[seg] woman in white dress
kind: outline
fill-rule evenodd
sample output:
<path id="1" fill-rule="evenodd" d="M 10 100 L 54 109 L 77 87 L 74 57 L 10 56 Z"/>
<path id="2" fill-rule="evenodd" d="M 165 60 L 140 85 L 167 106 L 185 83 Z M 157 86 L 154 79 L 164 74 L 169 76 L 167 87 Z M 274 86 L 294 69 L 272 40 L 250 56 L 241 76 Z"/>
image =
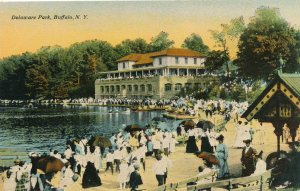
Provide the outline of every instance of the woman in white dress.
<path id="1" fill-rule="evenodd" d="M 238 148 L 243 148 L 245 145 L 246 144 L 242 141 L 246 139 L 244 139 L 244 133 L 245 135 L 244 129 L 242 125 L 242 121 L 238 121 L 238 123 L 236 127 L 236 134 L 235 141 L 233 145 L 233 147 Z"/>
<path id="2" fill-rule="evenodd" d="M 73 179 L 74 173 L 71 168 L 71 164 L 70 166 L 67 162 L 66 168 L 63 174 L 63 177 L 60 183 L 61 183 L 61 187 L 65 187 L 74 183 Z"/>
<path id="3" fill-rule="evenodd" d="M 10 190 L 14 191 L 16 188 L 16 175 L 17 169 L 11 169 L 7 170 L 5 174 L 6 174 L 5 178 L 4 179 L 4 190 L 7 191 L 5 190 Z"/>
<path id="4" fill-rule="evenodd" d="M 120 185 L 120 188 L 121 190 L 126 189 L 126 182 L 128 181 L 129 173 L 129 169 L 128 165 L 125 160 L 122 160 L 121 163 L 120 168 L 120 172 L 118 176 L 118 180 Z"/>

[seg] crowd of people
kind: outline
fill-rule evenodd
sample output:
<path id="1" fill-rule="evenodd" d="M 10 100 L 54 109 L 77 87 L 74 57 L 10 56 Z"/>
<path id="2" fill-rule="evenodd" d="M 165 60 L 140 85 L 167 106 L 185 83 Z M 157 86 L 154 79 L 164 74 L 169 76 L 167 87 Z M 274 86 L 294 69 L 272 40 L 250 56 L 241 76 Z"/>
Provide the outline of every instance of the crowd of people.
<path id="1" fill-rule="evenodd" d="M 167 183 L 168 172 L 172 165 L 172 161 L 169 156 L 173 154 L 176 150 L 177 140 L 181 137 L 185 137 L 186 143 L 186 153 L 194 153 L 201 152 L 209 153 L 215 156 L 218 162 L 214 163 L 208 160 L 204 159 L 204 166 L 199 167 L 199 174 L 204 174 L 213 171 L 217 174 L 217 179 L 229 178 L 228 155 L 228 148 L 224 143 L 224 136 L 212 128 L 198 128 L 197 125 L 186 127 L 183 122 L 177 128 L 169 129 L 161 129 L 156 126 L 151 126 L 147 129 L 127 131 L 121 128 L 119 132 L 113 134 L 109 139 L 110 145 L 105 147 L 93 144 L 91 137 L 67 141 L 65 152 L 52 151 L 51 149 L 47 154 L 29 153 L 31 162 L 27 163 L 20 161 L 10 168 L 6 173 L 4 184 L 6 190 L 39 190 L 43 191 L 52 190 L 62 190 L 80 180 L 83 188 L 101 186 L 102 182 L 100 176 L 107 173 L 117 174 L 120 190 L 130 187 L 133 191 L 143 184 L 143 178 L 139 172 L 140 169 L 146 172 L 147 158 L 151 157 L 156 159 L 152 167 L 152 173 L 156 178 L 158 187 L 159 186 Z M 257 151 L 250 145 L 253 138 L 250 126 L 239 118 L 240 114 L 247 108 L 247 103 L 243 103 L 229 102 L 221 100 L 216 101 L 210 100 L 196 100 L 190 97 L 182 99 L 167 100 L 163 103 L 170 105 L 175 108 L 190 108 L 189 103 L 191 103 L 194 110 L 202 110 L 208 120 L 215 114 L 225 115 L 233 116 L 233 121 L 237 122 L 237 134 L 234 146 L 236 148 L 243 148 L 241 155 L 242 176 L 258 175 L 266 170 L 266 166 L 261 157 L 262 153 L 257 154 Z M 43 171 L 36 167 L 36 163 L 37 159 L 50 157 L 60 160 L 64 164 L 62 169 L 49 173 Z M 123 103 L 119 100 L 109 99 L 105 102 L 118 103 Z M 156 102 L 149 99 L 147 103 L 152 105 Z M 201 145 L 199 148 L 196 141 L 201 139 Z"/>

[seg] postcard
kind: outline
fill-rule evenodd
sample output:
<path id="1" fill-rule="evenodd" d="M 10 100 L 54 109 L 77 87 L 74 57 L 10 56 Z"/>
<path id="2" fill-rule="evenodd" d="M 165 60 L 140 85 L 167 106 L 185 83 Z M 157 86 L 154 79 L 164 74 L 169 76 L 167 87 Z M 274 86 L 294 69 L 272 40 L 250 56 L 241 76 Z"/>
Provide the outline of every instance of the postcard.
<path id="1" fill-rule="evenodd" d="M 10 191 L 77 190 L 246 190 L 299 189 L 300 132 L 299 128 L 300 114 L 300 55 L 300 22 L 299 18 L 300 2 L 296 0 L 214 0 L 176 1 L 0 1 L 0 190 Z"/>

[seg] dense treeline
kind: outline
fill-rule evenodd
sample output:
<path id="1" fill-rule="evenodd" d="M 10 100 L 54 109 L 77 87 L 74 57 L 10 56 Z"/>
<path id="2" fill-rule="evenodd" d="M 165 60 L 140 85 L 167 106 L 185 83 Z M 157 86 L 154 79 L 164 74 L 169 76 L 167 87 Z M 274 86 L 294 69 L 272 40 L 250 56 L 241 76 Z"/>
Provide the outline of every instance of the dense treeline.
<path id="1" fill-rule="evenodd" d="M 153 37 L 149 43 L 140 38 L 132 40 L 127 39 L 115 46 L 105 41 L 97 40 L 91 40 L 73 44 L 66 48 L 55 46 L 42 47 L 37 52 L 33 53 L 26 52 L 20 55 L 16 55 L 0 60 L 0 98 L 17 99 L 23 99 L 36 98 L 40 99 L 51 98 L 64 98 L 85 97 L 94 96 L 94 82 L 100 72 L 117 69 L 116 60 L 131 53 L 143 53 L 159 51 L 173 46 L 174 41 L 170 40 L 167 32 L 160 32 L 157 36 Z M 200 36 L 196 36 L 199 37 L 188 41 L 198 41 L 203 42 Z M 204 47 L 203 53 L 208 50 L 206 45 L 200 45 Z M 182 44 L 184 47 L 189 48 L 189 45 Z M 198 46 L 196 51 L 201 51 Z M 195 36 L 193 33 L 191 37 Z"/>

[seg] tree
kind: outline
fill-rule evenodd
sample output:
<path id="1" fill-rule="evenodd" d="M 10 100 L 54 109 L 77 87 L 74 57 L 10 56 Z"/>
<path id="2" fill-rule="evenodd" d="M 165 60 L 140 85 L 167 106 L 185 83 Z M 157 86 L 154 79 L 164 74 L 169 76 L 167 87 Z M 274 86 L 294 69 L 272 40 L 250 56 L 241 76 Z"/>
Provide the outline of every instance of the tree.
<path id="1" fill-rule="evenodd" d="M 210 72 L 213 72 L 222 68 L 223 65 L 229 61 L 229 57 L 228 53 L 223 51 L 217 50 L 218 51 L 212 50 L 214 51 L 209 52 L 207 57 L 204 63 L 205 64 L 205 68 Z"/>
<path id="2" fill-rule="evenodd" d="M 152 52 L 159 51 L 172 47 L 174 43 L 174 41 L 169 39 L 169 34 L 165 32 L 161 31 L 163 32 L 161 32 L 156 36 L 151 38 L 150 47 L 150 51 Z"/>
<path id="3" fill-rule="evenodd" d="M 194 33 L 192 34 L 184 40 L 184 43 L 182 45 L 183 48 L 187 48 L 192 50 L 197 51 L 201 53 L 206 55 L 207 54 L 209 50 L 208 46 L 204 44 L 202 39 L 200 35 Z"/>
<path id="4" fill-rule="evenodd" d="M 232 42 L 230 43 L 235 43 L 241 34 L 245 27 L 243 17 L 237 17 L 239 18 L 232 19 L 229 24 L 221 24 L 222 30 L 220 31 L 215 31 L 217 30 L 211 31 L 211 33 L 214 40 L 215 40 L 216 46 L 220 48 L 223 53 L 224 54 L 220 54 L 220 56 L 228 56 L 228 60 L 229 62 L 229 56 L 230 54 L 228 46 L 229 46 L 228 41 Z M 227 61 L 226 63 L 225 61 L 227 74 L 228 78 L 230 73 L 229 69 L 229 65 Z M 218 59 L 221 60 L 221 59 L 222 58 Z"/>
<path id="5" fill-rule="evenodd" d="M 280 56 L 284 60 L 290 62 L 286 62 L 285 71 L 290 72 L 292 71 L 287 69 L 295 68 L 300 63 L 297 60 L 297 51 L 295 48 L 296 43 L 294 30 L 289 25 L 285 19 L 281 17 L 278 9 L 276 8 L 261 7 L 255 11 L 255 16 L 251 18 L 250 22 L 240 37 L 238 48 L 239 49 L 235 63 L 240 67 L 240 74 L 253 80 L 261 79 L 268 80 L 274 75 L 279 67 Z"/>
<path id="6" fill-rule="evenodd" d="M 118 54 L 119 57 L 122 57 L 132 53 L 141 53 L 139 54 L 147 53 L 149 50 L 149 45 L 144 39 L 138 38 L 133 40 L 127 39 L 121 42 L 120 44 L 116 45 L 115 50 Z"/>
<path id="7" fill-rule="evenodd" d="M 44 98 L 47 96 L 48 92 L 48 84 L 49 74 L 49 70 L 47 62 L 44 58 L 37 55 L 35 55 L 34 58 L 34 63 L 26 70 L 25 85 L 27 88 L 27 95 L 31 98 Z"/>

